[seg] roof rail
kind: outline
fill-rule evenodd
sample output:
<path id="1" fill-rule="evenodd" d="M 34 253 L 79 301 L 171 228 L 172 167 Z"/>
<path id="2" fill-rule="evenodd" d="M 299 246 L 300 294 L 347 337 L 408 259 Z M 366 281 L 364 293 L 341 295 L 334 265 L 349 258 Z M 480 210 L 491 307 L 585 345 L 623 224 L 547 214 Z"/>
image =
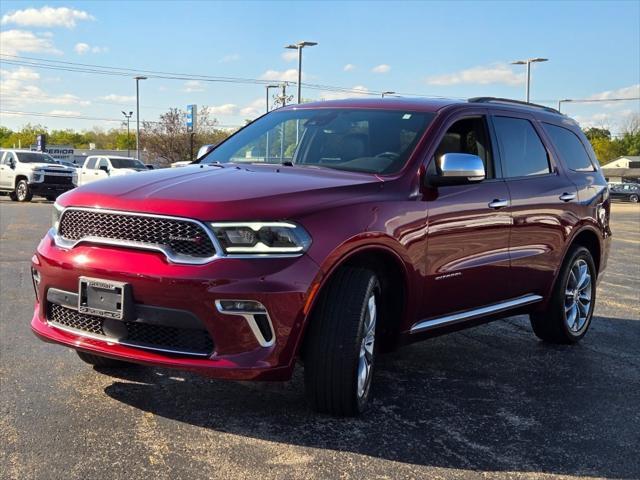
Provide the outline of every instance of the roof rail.
<path id="1" fill-rule="evenodd" d="M 512 104 L 536 108 L 541 109 L 548 112 L 563 115 L 558 110 L 551 107 L 546 106 L 517 100 L 504 98 L 494 97 L 474 97 L 468 99 L 468 102 L 473 103 L 499 103 Z"/>

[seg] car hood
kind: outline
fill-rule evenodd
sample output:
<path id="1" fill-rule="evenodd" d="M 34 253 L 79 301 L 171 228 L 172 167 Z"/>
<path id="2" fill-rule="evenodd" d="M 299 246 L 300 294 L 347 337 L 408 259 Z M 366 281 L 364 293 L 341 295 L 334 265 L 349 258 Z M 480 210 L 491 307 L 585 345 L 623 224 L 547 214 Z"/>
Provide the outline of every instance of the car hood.
<path id="1" fill-rule="evenodd" d="M 28 165 L 30 169 L 37 170 L 53 170 L 63 172 L 71 172 L 71 174 L 75 169 L 58 164 L 42 163 L 30 163 L 24 165 Z"/>
<path id="2" fill-rule="evenodd" d="M 380 192 L 383 182 L 378 176 L 307 167 L 295 167 L 268 165 L 261 166 L 211 165 L 195 165 L 174 169 L 149 171 L 143 175 L 128 175 L 91 183 L 73 190 L 59 198 L 59 203 L 64 206 L 77 206 L 181 216 L 206 220 L 252 220 L 293 218 L 325 206 L 372 195 Z"/>

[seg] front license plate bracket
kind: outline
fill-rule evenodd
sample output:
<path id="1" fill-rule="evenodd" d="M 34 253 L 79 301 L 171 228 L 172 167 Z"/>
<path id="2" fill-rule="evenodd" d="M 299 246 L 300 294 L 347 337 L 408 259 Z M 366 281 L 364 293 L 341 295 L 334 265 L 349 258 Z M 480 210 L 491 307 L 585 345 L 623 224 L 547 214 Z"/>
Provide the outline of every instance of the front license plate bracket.
<path id="1" fill-rule="evenodd" d="M 80 277 L 79 281 L 78 300 L 78 312 L 117 320 L 126 320 L 130 319 L 130 311 L 133 306 L 133 302 L 131 292 L 131 287 L 128 283 L 85 277 Z"/>

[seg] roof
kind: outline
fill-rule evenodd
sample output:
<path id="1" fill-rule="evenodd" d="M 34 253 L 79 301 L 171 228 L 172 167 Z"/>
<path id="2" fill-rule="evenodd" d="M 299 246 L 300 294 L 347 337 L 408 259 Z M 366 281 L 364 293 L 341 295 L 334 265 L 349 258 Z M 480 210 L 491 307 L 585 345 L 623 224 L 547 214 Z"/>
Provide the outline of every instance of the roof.
<path id="1" fill-rule="evenodd" d="M 564 119 L 569 118 L 551 108 L 541 105 L 532 104 L 516 100 L 490 97 L 478 97 L 467 100 L 441 98 L 395 97 L 376 98 L 368 97 L 322 101 L 306 103 L 301 105 L 293 104 L 282 108 L 286 110 L 328 108 L 347 108 L 405 110 L 435 113 L 446 107 L 453 106 L 482 107 L 490 107 L 494 109 L 517 110 L 546 115 Z"/>

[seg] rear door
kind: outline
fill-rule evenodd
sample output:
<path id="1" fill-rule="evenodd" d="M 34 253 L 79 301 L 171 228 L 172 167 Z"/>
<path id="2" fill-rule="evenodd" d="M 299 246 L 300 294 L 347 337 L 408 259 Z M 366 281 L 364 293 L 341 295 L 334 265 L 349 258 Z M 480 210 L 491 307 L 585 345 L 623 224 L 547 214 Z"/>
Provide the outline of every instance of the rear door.
<path id="1" fill-rule="evenodd" d="M 478 308 L 504 300 L 508 294 L 505 289 L 509 279 L 509 246 L 510 215 L 508 211 L 509 193 L 495 160 L 494 149 L 490 138 L 485 110 L 461 113 L 449 119 L 436 143 L 435 158 L 446 153 L 464 153 L 479 155 L 485 164 L 486 177 L 484 181 L 461 185 L 439 186 L 428 193 L 428 224 L 427 273 L 422 318 L 435 318 L 457 312 Z M 429 164 L 429 170 L 436 166 L 433 157 Z"/>
<path id="2" fill-rule="evenodd" d="M 492 123 L 499 147 L 502 168 L 511 199 L 511 204 L 508 210 L 512 218 L 512 225 L 509 246 L 511 265 L 511 275 L 508 287 L 513 298 L 529 294 L 545 296 L 552 283 L 562 259 L 568 228 L 574 221 L 571 209 L 566 204 L 577 199 L 577 189 L 570 181 L 543 141 L 539 125 L 531 115 L 519 111 L 492 115 Z"/>

